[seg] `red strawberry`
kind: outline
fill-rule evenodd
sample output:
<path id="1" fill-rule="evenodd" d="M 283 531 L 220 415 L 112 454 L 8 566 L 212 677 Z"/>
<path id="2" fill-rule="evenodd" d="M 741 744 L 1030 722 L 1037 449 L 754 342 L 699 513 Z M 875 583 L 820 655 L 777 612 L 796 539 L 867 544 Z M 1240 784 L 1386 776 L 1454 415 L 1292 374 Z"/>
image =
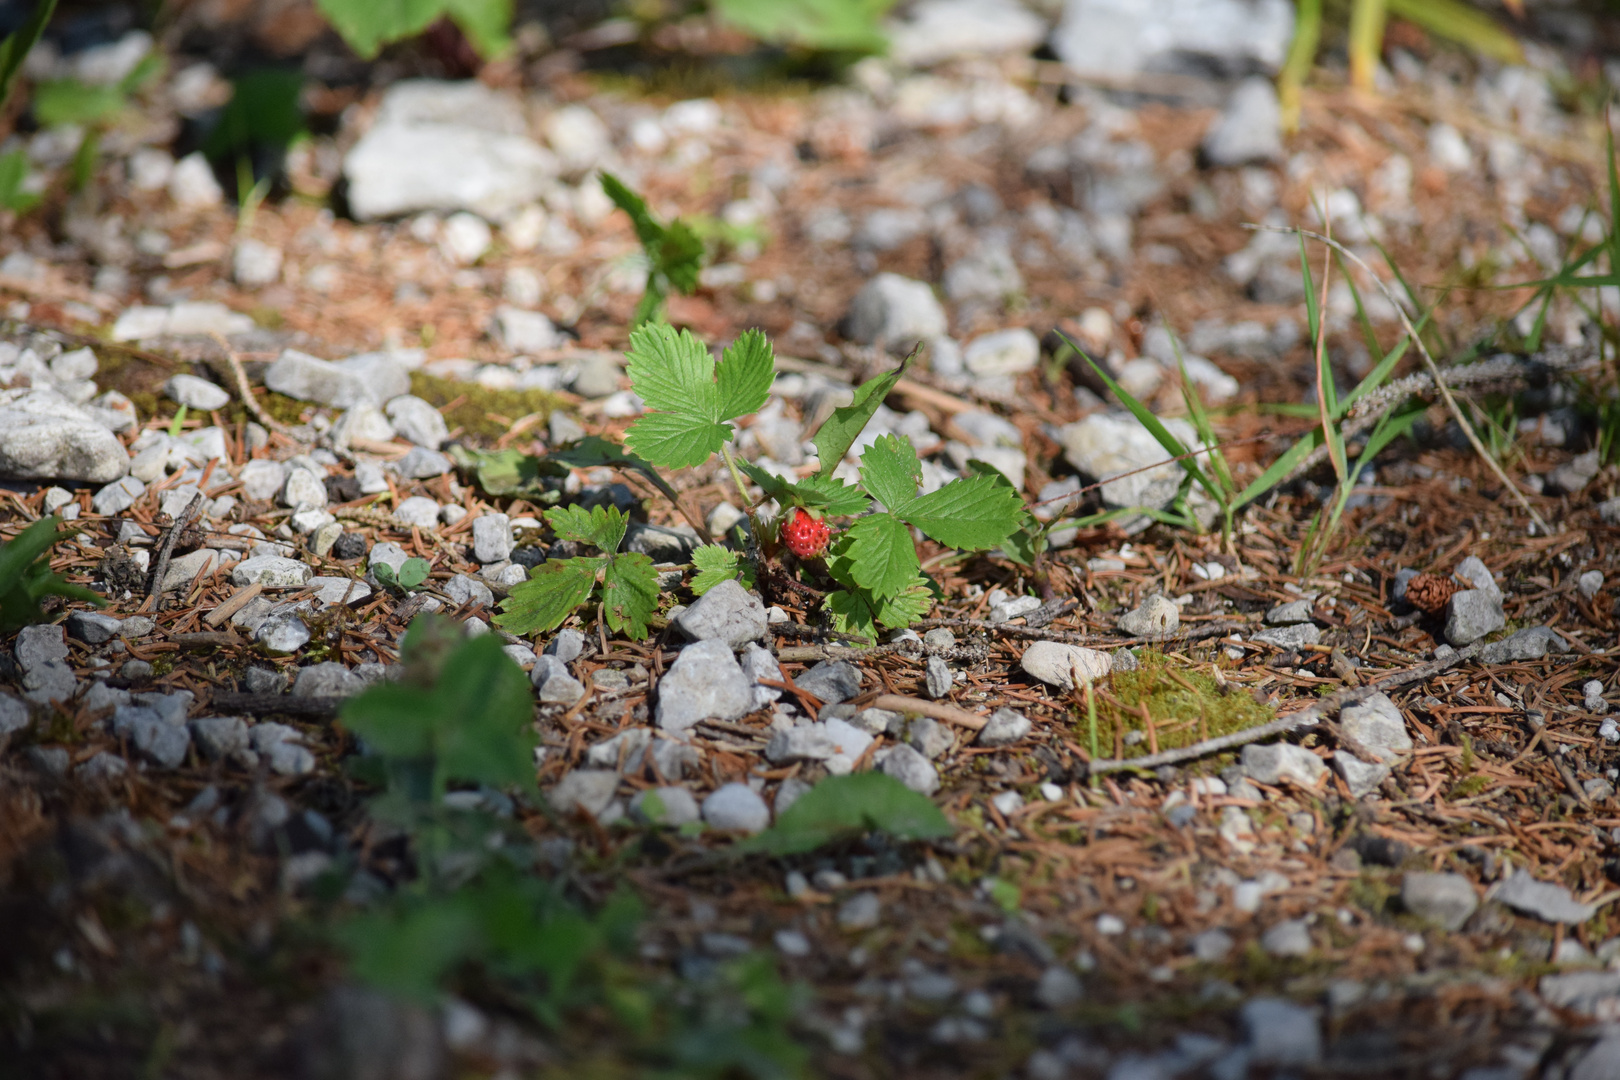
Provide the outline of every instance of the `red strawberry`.
<path id="1" fill-rule="evenodd" d="M 780 535 L 786 547 L 799 558 L 808 558 L 822 554 L 826 549 L 831 537 L 831 529 L 824 520 L 812 516 L 800 507 L 791 507 L 780 529 Z"/>

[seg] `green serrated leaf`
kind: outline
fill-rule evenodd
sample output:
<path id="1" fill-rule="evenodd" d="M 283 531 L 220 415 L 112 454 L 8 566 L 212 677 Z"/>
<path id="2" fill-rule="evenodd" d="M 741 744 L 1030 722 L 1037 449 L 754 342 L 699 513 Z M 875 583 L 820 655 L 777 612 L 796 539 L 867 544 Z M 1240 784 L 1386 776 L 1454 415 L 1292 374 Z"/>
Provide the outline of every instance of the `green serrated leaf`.
<path id="1" fill-rule="evenodd" d="M 870 597 L 869 602 L 874 604 L 875 620 L 885 627 L 898 628 L 909 626 L 927 615 L 938 598 L 926 578 L 918 577 L 907 587 L 893 594 Z"/>
<path id="2" fill-rule="evenodd" d="M 827 594 L 823 602 L 823 609 L 831 617 L 835 631 L 871 641 L 877 636 L 876 615 L 866 596 L 860 590 L 840 589 Z"/>
<path id="3" fill-rule="evenodd" d="M 644 200 L 614 175 L 604 170 L 600 174 L 600 182 L 603 189 L 617 207 L 629 216 L 638 239 L 644 248 L 651 248 L 661 242 L 663 235 L 663 228 L 652 216 Z"/>
<path id="4" fill-rule="evenodd" d="M 60 517 L 51 516 L 32 523 L 9 542 L 0 545 L 0 633 L 10 633 L 30 624 L 46 621 L 48 617 L 40 607 L 40 600 L 48 594 L 102 606 L 106 603 L 99 594 L 68 582 L 50 569 L 48 553 L 57 542 L 72 533 L 59 531 Z"/>
<path id="5" fill-rule="evenodd" d="M 444 14 L 445 0 L 316 0 L 316 5 L 349 46 L 363 59 L 373 59 L 383 44 L 417 35 Z"/>
<path id="6" fill-rule="evenodd" d="M 818 475 L 828 476 L 835 470 L 886 397 L 903 375 L 911 360 L 909 355 L 896 370 L 875 377 L 858 387 L 850 405 L 836 409 L 818 430 L 814 439 L 819 458 Z"/>
<path id="7" fill-rule="evenodd" d="M 846 530 L 847 544 L 846 549 L 851 575 L 857 585 L 880 597 L 900 592 L 916 579 L 920 566 L 914 543 L 908 526 L 892 513 L 879 513 L 860 518 Z"/>
<path id="8" fill-rule="evenodd" d="M 725 351 L 717 368 L 720 412 L 721 418 L 737 418 L 756 412 L 766 403 L 775 375 L 775 358 L 773 348 L 764 333 L 756 328 L 742 333 Z"/>
<path id="9" fill-rule="evenodd" d="M 598 505 L 588 509 L 576 504 L 565 507 L 555 507 L 544 511 L 545 519 L 560 539 L 591 545 L 608 554 L 616 552 L 628 528 L 629 519 L 615 507 Z"/>
<path id="10" fill-rule="evenodd" d="M 916 500 L 918 487 L 922 478 L 921 466 L 917 453 L 908 438 L 890 434 L 881 436 L 863 451 L 860 467 L 862 483 L 868 493 L 886 508 L 897 513 Z"/>
<path id="11" fill-rule="evenodd" d="M 446 12 L 481 57 L 487 60 L 504 53 L 510 44 L 509 30 L 513 16 L 513 0 L 443 0 Z"/>
<path id="12" fill-rule="evenodd" d="M 625 432 L 627 445 L 656 465 L 668 468 L 693 467 L 704 462 L 733 436 L 729 421 L 757 409 L 768 392 L 773 361 L 767 344 L 763 349 L 752 343 L 727 354 L 727 362 L 719 367 L 704 346 L 688 330 L 677 331 L 666 324 L 651 323 L 632 330 L 627 369 L 635 389 L 651 411 L 638 420 Z"/>
<path id="13" fill-rule="evenodd" d="M 948 838 L 954 831 L 948 819 L 929 799 L 882 772 L 866 772 L 825 778 L 780 815 L 775 825 L 738 846 L 742 851 L 779 857 L 812 851 L 848 836 L 873 831 L 881 831 L 898 841 L 924 841 Z"/>
<path id="14" fill-rule="evenodd" d="M 926 535 L 947 546 L 960 550 L 988 549 L 1001 543 L 1018 528 L 1024 511 L 1022 500 L 1005 480 L 982 475 L 952 481 L 933 492 L 917 498 L 895 513 L 903 520 L 921 529 Z"/>
<path id="15" fill-rule="evenodd" d="M 692 566 L 697 572 L 689 582 L 689 586 L 694 594 L 700 596 L 722 582 L 728 580 L 738 580 L 746 588 L 753 588 L 753 573 L 751 564 L 741 553 L 716 545 L 704 545 L 695 549 L 692 558 Z"/>
<path id="16" fill-rule="evenodd" d="M 651 557 L 640 553 L 624 553 L 613 556 L 604 573 L 602 592 L 604 616 L 609 628 L 615 632 L 624 633 L 635 640 L 644 640 L 648 635 L 648 620 L 658 609 L 658 576 Z"/>
<path id="17" fill-rule="evenodd" d="M 828 475 L 815 475 L 798 482 L 796 489 L 806 497 L 804 505 L 818 507 L 824 514 L 836 516 L 853 516 L 864 512 L 870 505 L 870 500 L 860 488 Z"/>
<path id="18" fill-rule="evenodd" d="M 682 293 L 689 295 L 698 287 L 705 248 L 701 239 L 686 222 L 676 219 L 666 226 L 662 240 L 654 254 L 654 269 L 666 278 L 670 285 Z"/>
<path id="19" fill-rule="evenodd" d="M 440 797 L 450 782 L 533 787 L 532 732 L 533 706 L 525 673 L 506 655 L 498 635 L 487 635 L 461 643 L 441 665 L 431 688 L 385 681 L 347 702 L 341 714 L 345 725 L 365 740 L 374 753 L 396 758 L 433 760 L 434 792 Z"/>
<path id="20" fill-rule="evenodd" d="M 596 584 L 597 575 L 605 566 L 607 558 L 577 558 L 553 560 L 540 564 L 526 581 L 514 586 L 492 621 L 508 632 L 522 636 L 554 630 L 588 599 Z"/>

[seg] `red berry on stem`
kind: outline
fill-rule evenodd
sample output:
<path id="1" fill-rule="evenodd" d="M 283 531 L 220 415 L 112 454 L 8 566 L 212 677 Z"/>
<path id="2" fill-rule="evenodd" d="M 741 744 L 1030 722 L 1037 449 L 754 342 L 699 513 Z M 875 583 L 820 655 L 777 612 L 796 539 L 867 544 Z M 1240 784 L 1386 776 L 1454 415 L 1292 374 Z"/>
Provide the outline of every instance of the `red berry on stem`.
<path id="1" fill-rule="evenodd" d="M 798 558 L 808 558 L 820 555 L 826 550 L 831 537 L 831 530 L 825 521 L 814 517 L 799 507 L 794 507 L 789 510 L 780 530 L 780 534 L 784 544 Z"/>

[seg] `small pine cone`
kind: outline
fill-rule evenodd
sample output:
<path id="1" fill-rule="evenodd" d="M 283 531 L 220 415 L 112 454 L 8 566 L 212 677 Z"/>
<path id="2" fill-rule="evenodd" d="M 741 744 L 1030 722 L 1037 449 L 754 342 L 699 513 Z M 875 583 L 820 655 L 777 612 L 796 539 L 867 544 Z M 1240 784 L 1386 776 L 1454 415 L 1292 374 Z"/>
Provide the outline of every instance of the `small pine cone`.
<path id="1" fill-rule="evenodd" d="M 1419 573 L 1407 582 L 1405 598 L 1412 606 L 1431 615 L 1437 615 L 1443 610 L 1450 599 L 1461 587 L 1452 579 L 1429 573 Z"/>

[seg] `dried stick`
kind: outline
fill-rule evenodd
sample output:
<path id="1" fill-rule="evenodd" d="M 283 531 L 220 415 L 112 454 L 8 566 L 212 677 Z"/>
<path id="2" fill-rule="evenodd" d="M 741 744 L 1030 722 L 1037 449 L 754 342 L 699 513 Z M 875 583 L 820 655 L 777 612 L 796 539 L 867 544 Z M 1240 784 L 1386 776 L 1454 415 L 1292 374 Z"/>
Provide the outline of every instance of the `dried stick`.
<path id="1" fill-rule="evenodd" d="M 199 511 L 203 496 L 199 491 L 194 495 L 169 528 L 161 545 L 147 583 L 147 595 L 152 596 L 157 594 L 167 571 L 180 535 Z"/>
<path id="2" fill-rule="evenodd" d="M 1088 765 L 1088 774 L 1093 775 L 1126 770 L 1151 769 L 1193 759 L 1317 725 L 1327 715 L 1374 692 L 1427 680 L 1475 656 L 1483 647 L 1483 643 L 1475 643 L 1441 659 L 1394 673 L 1365 686 L 1339 691 L 1292 713 L 1260 726 L 1200 741 L 1185 747 L 1138 758 L 1095 760 Z"/>
<path id="3" fill-rule="evenodd" d="M 905 714 L 920 715 L 955 724 L 977 731 L 985 727 L 987 718 L 953 706 L 903 695 L 881 694 L 869 704 L 872 708 Z"/>

